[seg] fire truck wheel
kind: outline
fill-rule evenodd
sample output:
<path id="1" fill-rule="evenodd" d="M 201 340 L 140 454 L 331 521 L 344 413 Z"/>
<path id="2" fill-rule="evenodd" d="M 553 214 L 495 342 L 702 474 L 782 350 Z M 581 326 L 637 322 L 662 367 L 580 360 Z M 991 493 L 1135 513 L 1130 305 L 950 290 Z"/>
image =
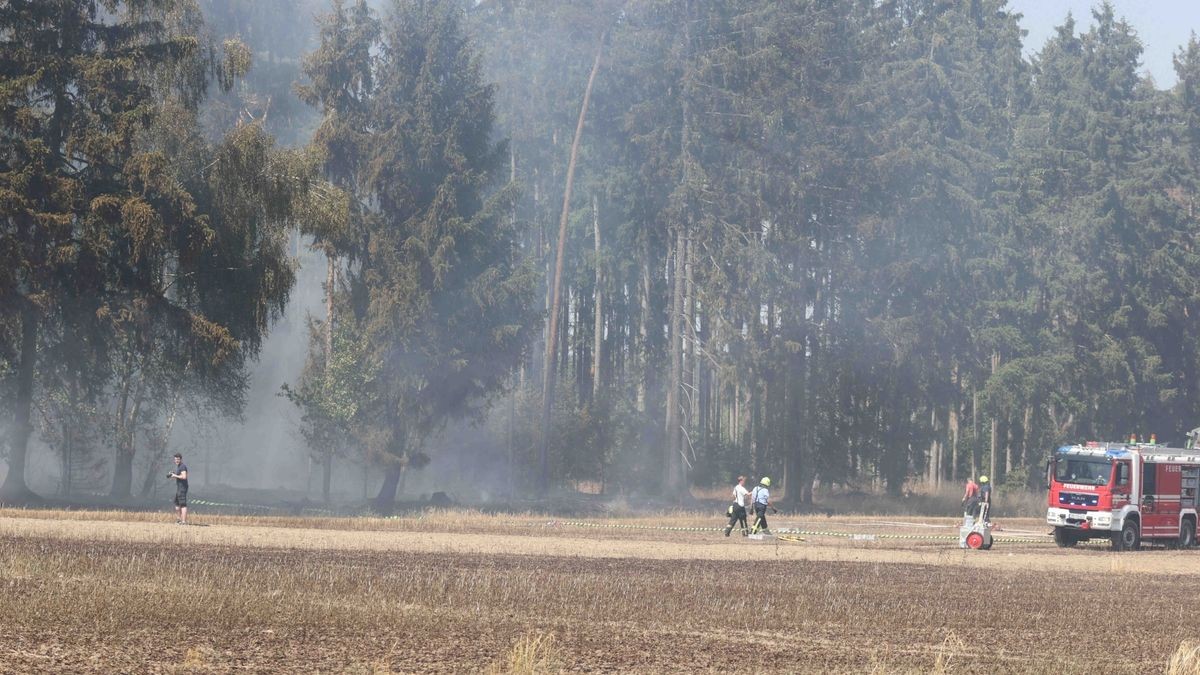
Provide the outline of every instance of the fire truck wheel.
<path id="1" fill-rule="evenodd" d="M 1140 533 L 1137 522 L 1131 519 L 1127 519 L 1121 531 L 1113 536 L 1113 549 L 1119 551 L 1130 551 L 1137 550 L 1140 546 Z"/>
<path id="2" fill-rule="evenodd" d="M 1077 544 L 1079 540 L 1073 532 L 1061 527 L 1056 527 L 1054 530 L 1054 542 L 1060 547 L 1073 547 Z"/>
<path id="3" fill-rule="evenodd" d="M 1196 528 L 1195 521 L 1190 518 L 1185 518 L 1182 523 L 1180 536 L 1178 542 L 1178 547 L 1184 549 L 1193 547 L 1196 543 Z"/>

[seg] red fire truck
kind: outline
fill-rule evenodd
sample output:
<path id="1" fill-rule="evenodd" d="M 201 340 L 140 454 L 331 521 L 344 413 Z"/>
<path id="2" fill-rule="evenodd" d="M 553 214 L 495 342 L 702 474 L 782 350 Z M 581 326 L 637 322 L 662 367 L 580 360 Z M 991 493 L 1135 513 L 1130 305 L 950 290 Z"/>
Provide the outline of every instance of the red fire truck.
<path id="1" fill-rule="evenodd" d="M 1091 442 L 1084 445 L 1063 446 L 1054 453 L 1046 469 L 1049 492 L 1047 523 L 1053 526 L 1055 542 L 1061 547 L 1070 547 L 1083 540 L 1102 538 L 1110 539 L 1115 550 L 1136 550 L 1143 541 L 1182 547 L 1195 546 L 1197 522 L 1197 491 L 1200 481 L 1200 455 L 1196 449 L 1173 448 L 1152 444 Z"/>

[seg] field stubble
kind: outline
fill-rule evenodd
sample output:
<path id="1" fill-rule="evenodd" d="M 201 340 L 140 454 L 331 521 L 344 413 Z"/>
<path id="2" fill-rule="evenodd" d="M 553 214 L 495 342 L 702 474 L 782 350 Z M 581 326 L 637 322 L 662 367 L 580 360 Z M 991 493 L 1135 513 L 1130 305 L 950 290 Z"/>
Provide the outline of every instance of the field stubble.
<path id="1" fill-rule="evenodd" d="M 1200 596 L 1200 577 L 1185 572 L 1198 561 L 1196 552 L 1151 552 L 1120 556 L 1096 550 L 1063 551 L 1028 545 L 963 554 L 947 542 L 817 540 L 783 545 L 757 544 L 708 532 L 602 529 L 578 531 L 531 516 L 503 518 L 456 512 L 350 531 L 311 522 L 301 529 L 267 521 L 213 519 L 203 528 L 68 513 L 0 511 L 0 627 L 0 671 L 57 671 L 223 672 L 228 670 L 372 672 L 557 671 L 721 671 L 1162 672 L 1182 641 L 1197 636 L 1191 599 Z M 1154 627 L 1119 635 L 1120 626 Z"/>

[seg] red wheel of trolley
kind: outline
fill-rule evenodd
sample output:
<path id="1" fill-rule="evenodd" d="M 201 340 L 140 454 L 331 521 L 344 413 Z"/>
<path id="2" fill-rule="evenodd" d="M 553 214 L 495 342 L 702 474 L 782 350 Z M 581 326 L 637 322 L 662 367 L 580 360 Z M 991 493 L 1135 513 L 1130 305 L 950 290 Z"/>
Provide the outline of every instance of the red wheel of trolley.
<path id="1" fill-rule="evenodd" d="M 966 539 L 966 543 L 969 548 L 978 550 L 983 548 L 984 544 L 984 536 L 978 532 L 971 532 Z"/>

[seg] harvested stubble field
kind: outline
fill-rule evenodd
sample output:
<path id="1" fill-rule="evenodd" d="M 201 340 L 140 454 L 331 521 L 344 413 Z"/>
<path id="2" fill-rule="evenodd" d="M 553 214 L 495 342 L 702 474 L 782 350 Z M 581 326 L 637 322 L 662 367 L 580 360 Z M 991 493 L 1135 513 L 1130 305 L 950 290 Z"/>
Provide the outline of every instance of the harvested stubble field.
<path id="1" fill-rule="evenodd" d="M 873 542 L 817 535 L 800 542 L 754 542 L 713 531 L 639 529 L 633 526 L 718 527 L 717 519 L 698 514 L 595 520 L 606 527 L 583 527 L 543 516 L 439 512 L 403 519 L 311 519 L 216 516 L 199 519 L 205 527 L 178 527 L 159 514 L 0 510 L 0 671 L 252 672 L 714 671 L 1162 672 L 1181 642 L 1199 636 L 1200 551 L 1148 551 L 1118 555 L 1095 546 L 1064 552 L 1044 543 L 999 543 L 989 552 L 962 551 L 946 539 L 878 539 Z M 881 518 L 782 518 L 774 524 L 823 531 L 949 536 L 954 531 L 950 520 L 897 523 Z M 1039 531 L 1037 521 L 1009 522 L 1010 531 Z"/>

